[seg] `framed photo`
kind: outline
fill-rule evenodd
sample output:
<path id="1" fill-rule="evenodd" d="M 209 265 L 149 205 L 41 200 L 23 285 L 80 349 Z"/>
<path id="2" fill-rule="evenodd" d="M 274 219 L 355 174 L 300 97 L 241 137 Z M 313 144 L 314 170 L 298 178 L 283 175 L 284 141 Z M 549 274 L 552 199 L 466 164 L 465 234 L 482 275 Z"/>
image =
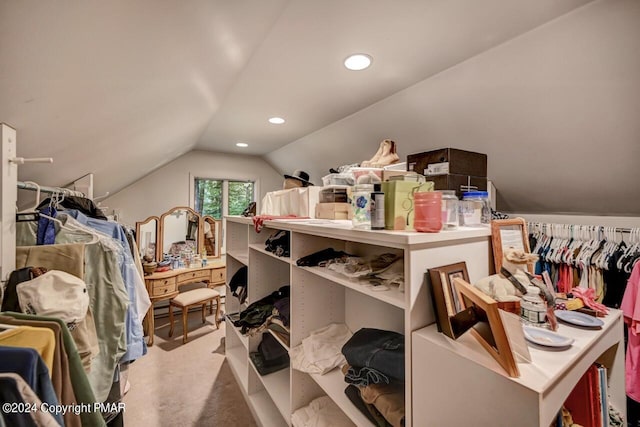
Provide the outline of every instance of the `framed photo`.
<path id="1" fill-rule="evenodd" d="M 510 377 L 519 377 L 520 375 L 504 324 L 500 315 L 497 302 L 464 280 L 456 277 L 453 282 L 456 289 L 460 296 L 461 302 L 464 308 L 473 312 L 475 323 L 471 330 L 475 338 L 479 341 L 482 346 L 505 370 Z"/>
<path id="2" fill-rule="evenodd" d="M 455 264 L 429 269 L 427 275 L 429 280 L 432 300 L 434 306 L 438 331 L 443 333 L 453 339 L 457 339 L 461 335 L 470 327 L 469 320 L 469 313 L 463 313 L 464 309 L 459 294 L 453 285 L 453 281 L 458 278 L 462 279 L 468 282 L 469 278 L 465 261 Z"/>
<path id="3" fill-rule="evenodd" d="M 494 220 L 491 223 L 493 256 L 494 258 L 495 271 L 499 273 L 501 269 L 505 250 L 509 248 L 513 248 L 521 250 L 528 254 L 530 250 L 527 233 L 526 223 L 523 218 L 514 218 L 516 219 Z M 528 266 L 530 274 L 534 273 L 532 264 Z"/>

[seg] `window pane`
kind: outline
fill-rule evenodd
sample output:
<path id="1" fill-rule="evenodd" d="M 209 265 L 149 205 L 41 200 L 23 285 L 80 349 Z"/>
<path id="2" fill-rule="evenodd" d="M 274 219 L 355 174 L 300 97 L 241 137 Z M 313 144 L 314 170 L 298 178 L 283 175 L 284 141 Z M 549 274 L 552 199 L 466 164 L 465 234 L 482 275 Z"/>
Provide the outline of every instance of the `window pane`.
<path id="1" fill-rule="evenodd" d="M 209 215 L 217 219 L 222 219 L 222 181 L 198 178 L 195 178 L 195 199 L 194 203 L 196 211 L 203 215 Z"/>
<path id="2" fill-rule="evenodd" d="M 250 202 L 254 201 L 254 182 L 245 182 L 229 181 L 229 201 L 228 199 L 229 207 L 228 209 L 229 215 L 241 215 Z"/>

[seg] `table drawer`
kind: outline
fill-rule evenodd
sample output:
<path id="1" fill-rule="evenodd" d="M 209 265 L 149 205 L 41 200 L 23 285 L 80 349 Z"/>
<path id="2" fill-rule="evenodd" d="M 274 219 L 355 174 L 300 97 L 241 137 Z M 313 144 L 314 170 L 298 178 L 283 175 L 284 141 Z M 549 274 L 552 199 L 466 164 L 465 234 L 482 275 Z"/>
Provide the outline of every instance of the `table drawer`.
<path id="1" fill-rule="evenodd" d="M 150 283 L 151 286 L 148 288 L 153 289 L 157 287 L 162 287 L 171 286 L 175 287 L 175 279 L 171 277 L 172 278 L 151 280 Z"/>
<path id="2" fill-rule="evenodd" d="M 226 268 L 218 268 L 220 269 L 216 269 L 212 270 L 211 275 L 211 282 L 214 283 L 221 283 L 225 282 L 226 278 Z"/>
<path id="3" fill-rule="evenodd" d="M 157 297 L 172 293 L 176 291 L 176 288 L 175 283 L 170 283 L 169 285 L 159 286 L 154 286 L 152 289 L 152 297 Z"/>
<path id="4" fill-rule="evenodd" d="M 210 270 L 204 270 L 200 271 L 194 271 L 185 273 L 181 273 L 181 274 L 177 276 L 177 283 L 184 283 L 193 282 L 199 280 L 208 280 L 210 277 Z"/>

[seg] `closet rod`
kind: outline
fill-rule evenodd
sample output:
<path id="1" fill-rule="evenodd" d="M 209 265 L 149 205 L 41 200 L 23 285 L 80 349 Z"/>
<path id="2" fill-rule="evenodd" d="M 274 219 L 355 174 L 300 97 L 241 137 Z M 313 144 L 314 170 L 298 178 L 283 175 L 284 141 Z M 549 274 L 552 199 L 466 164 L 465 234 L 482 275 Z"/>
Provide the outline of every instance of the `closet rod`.
<path id="1" fill-rule="evenodd" d="M 39 186 L 39 191 L 52 194 L 57 193 L 61 193 L 70 196 L 85 197 L 85 195 L 81 192 L 65 188 L 43 186 Z M 33 184 L 19 181 L 17 183 L 17 188 L 25 190 L 38 191 L 38 187 L 38 186 Z"/>
<path id="2" fill-rule="evenodd" d="M 572 224 L 564 224 L 550 223 L 546 223 L 530 222 L 529 225 L 536 226 L 544 226 L 565 225 L 572 225 Z M 633 228 L 619 227 L 612 227 L 610 228 L 614 228 L 616 232 L 625 233 L 630 233 L 634 230 Z M 574 223 L 574 226 L 578 227 L 581 226 L 582 225 L 575 225 Z M 598 226 L 590 226 L 593 227 L 600 227 Z"/>

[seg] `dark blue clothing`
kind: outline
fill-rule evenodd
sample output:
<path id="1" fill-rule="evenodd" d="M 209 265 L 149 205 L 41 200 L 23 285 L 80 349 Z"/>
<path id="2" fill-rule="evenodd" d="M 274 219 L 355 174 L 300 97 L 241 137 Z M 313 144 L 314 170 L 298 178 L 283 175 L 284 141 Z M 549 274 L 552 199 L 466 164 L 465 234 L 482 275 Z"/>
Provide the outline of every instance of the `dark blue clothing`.
<path id="1" fill-rule="evenodd" d="M 20 375 L 36 394 L 43 403 L 47 403 L 51 405 L 58 405 L 59 403 L 49 376 L 49 371 L 47 367 L 37 351 L 31 348 L 14 347 L 0 346 L 0 372 L 4 373 L 11 372 Z M 65 426 L 61 414 L 52 414 L 56 420 L 60 425 Z"/>
<path id="2" fill-rule="evenodd" d="M 17 387 L 16 381 L 12 378 L 0 378 L 0 402 L 5 403 L 25 403 Z M 4 417 L 4 421 L 10 426 L 15 427 L 38 427 L 29 413 L 27 412 L 2 411 L 0 416 Z"/>
<path id="3" fill-rule="evenodd" d="M 380 383 L 388 383 L 392 381 L 404 382 L 405 372 L 404 335 L 395 332 L 368 328 L 363 328 L 356 332 L 342 348 L 342 352 L 351 367 L 344 380 L 349 383 L 367 386 L 365 385 Z"/>
<path id="4" fill-rule="evenodd" d="M 55 243 L 55 238 L 56 234 L 54 221 L 44 217 L 40 216 L 38 221 L 37 238 L 36 245 L 50 245 Z M 51 207 L 46 207 L 40 211 L 40 212 L 47 216 L 55 218 L 57 213 L 56 209 Z"/>

